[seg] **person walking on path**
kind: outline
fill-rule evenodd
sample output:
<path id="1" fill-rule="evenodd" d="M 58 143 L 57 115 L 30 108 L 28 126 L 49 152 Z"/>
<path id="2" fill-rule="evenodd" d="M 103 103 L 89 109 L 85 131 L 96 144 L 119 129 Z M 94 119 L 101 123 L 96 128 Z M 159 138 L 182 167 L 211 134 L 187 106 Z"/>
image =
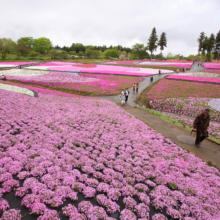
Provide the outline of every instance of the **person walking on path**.
<path id="1" fill-rule="evenodd" d="M 121 105 L 124 105 L 125 103 L 125 97 L 124 92 L 121 92 L 120 98 L 121 102 Z"/>
<path id="2" fill-rule="evenodd" d="M 161 70 L 159 68 L 159 75 L 161 75 Z"/>
<path id="3" fill-rule="evenodd" d="M 193 125 L 193 130 L 197 131 L 196 139 L 195 144 L 196 147 L 199 147 L 201 142 L 207 137 L 209 136 L 208 133 L 208 129 L 210 122 L 210 108 L 209 110 L 208 108 L 204 110 L 203 113 L 199 114 L 195 119 Z"/>
<path id="4" fill-rule="evenodd" d="M 129 101 L 128 100 L 129 94 L 129 90 L 127 88 L 125 91 L 125 102 Z"/>
<path id="5" fill-rule="evenodd" d="M 138 93 L 139 84 L 137 82 L 136 87 L 136 93 Z"/>
<path id="6" fill-rule="evenodd" d="M 136 84 L 134 83 L 132 87 L 133 91 L 134 94 L 135 90 Z"/>

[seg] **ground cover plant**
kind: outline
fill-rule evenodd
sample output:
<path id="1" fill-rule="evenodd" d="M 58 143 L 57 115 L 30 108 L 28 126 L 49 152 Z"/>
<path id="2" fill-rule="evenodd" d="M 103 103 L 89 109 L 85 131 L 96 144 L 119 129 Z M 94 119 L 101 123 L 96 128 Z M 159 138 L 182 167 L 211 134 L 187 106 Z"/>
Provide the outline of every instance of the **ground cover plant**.
<path id="1" fill-rule="evenodd" d="M 149 103 L 150 107 L 158 111 L 162 111 L 167 112 L 194 117 L 195 117 L 200 113 L 206 108 L 210 108 L 209 103 L 214 98 L 196 98 L 192 97 L 190 98 L 171 98 L 155 100 L 151 100 Z M 212 108 L 211 115 L 211 120 L 218 121 L 220 121 L 220 112 L 213 109 Z"/>
<path id="2" fill-rule="evenodd" d="M 220 85 L 218 84 L 207 83 L 197 82 L 191 82 L 187 81 L 177 80 L 162 79 L 153 85 L 150 89 L 143 93 L 145 99 L 151 100 L 160 99 L 172 98 L 185 97 L 185 98 L 192 97 L 216 98 L 220 98 Z"/>
<path id="3" fill-rule="evenodd" d="M 139 83 L 143 80 L 140 77 L 124 76 L 107 75 L 95 74 L 74 73 L 56 72 L 52 71 L 46 74 L 34 76 L 35 73 L 31 76 L 23 76 L 24 74 L 21 76 L 18 75 L 14 76 L 7 76 L 8 80 L 13 80 L 13 82 L 35 85 L 39 86 L 48 87 L 52 89 L 58 90 L 85 95 L 114 95 L 119 94 L 123 89 L 131 87 L 135 83 Z M 37 73 L 40 71 L 32 71 Z M 28 72 L 32 70 L 26 70 Z"/>
<path id="4" fill-rule="evenodd" d="M 204 68 L 212 69 L 216 69 L 220 70 L 220 63 L 204 63 Z"/>
<path id="5" fill-rule="evenodd" d="M 211 73 L 220 74 L 220 69 L 207 69 L 203 71 L 206 72 Z"/>
<path id="6" fill-rule="evenodd" d="M 129 219 L 182 219 L 188 220 L 193 219 L 199 219 L 203 220 L 218 218 L 220 214 L 220 172 L 215 168 L 209 166 L 200 159 L 184 150 L 111 102 L 73 95 L 55 91 L 35 88 L 38 93 L 38 98 L 29 97 L 21 94 L 0 90 L 2 100 L 0 120 L 0 170 L 1 174 L 0 203 L 3 219 L 10 215 L 15 219 L 21 219 L 22 212 L 16 211 L 5 195 L 15 192 L 15 198 L 22 197 L 21 205 L 29 209 L 29 213 L 37 215 L 41 219 L 64 219 L 66 215 L 70 219 L 108 220 L 117 218 L 122 220 Z"/>
<path id="7" fill-rule="evenodd" d="M 206 77 L 195 76 L 181 75 L 169 75 L 171 76 L 166 76 L 167 79 L 179 80 L 192 81 L 198 82 L 213 83 L 220 84 L 220 78 Z"/>
<path id="8" fill-rule="evenodd" d="M 184 73 L 180 73 L 177 75 L 190 76 L 199 77 L 214 78 L 220 78 L 220 75 L 213 72 L 203 71 L 205 72 L 192 72 Z"/>
<path id="9" fill-rule="evenodd" d="M 119 75 L 138 76 L 148 76 L 154 74 L 158 74 L 159 70 L 157 67 L 157 69 L 145 68 L 140 67 L 142 68 L 127 66 L 123 66 L 117 65 L 119 66 L 111 65 L 102 65 L 78 63 L 60 62 L 49 62 L 47 63 L 36 65 L 33 67 L 29 67 L 26 69 L 36 69 L 43 70 L 41 69 L 59 71 L 79 72 L 95 74 L 108 74 Z M 173 71 L 167 70 L 163 70 L 162 68 L 161 73 L 170 73 Z"/>

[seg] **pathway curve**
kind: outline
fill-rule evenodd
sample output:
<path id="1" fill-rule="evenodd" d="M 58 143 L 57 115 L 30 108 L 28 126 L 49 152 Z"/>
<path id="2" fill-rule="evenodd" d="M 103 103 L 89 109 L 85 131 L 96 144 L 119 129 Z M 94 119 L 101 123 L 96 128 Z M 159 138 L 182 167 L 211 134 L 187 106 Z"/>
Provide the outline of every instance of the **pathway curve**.
<path id="1" fill-rule="evenodd" d="M 195 62 L 194 63 L 191 67 L 190 70 L 190 72 L 197 72 L 205 70 L 205 68 L 199 64 L 201 64 L 202 63 L 197 61 Z"/>
<path id="2" fill-rule="evenodd" d="M 120 105 L 119 95 L 115 96 L 107 96 L 97 97 L 95 98 L 111 101 L 117 104 L 123 108 L 123 109 L 131 114 L 141 121 L 145 123 L 155 130 L 159 133 L 168 138 L 178 145 L 184 149 L 188 150 L 193 153 L 207 162 L 210 161 L 215 164 L 218 169 L 220 169 L 220 147 L 219 145 L 207 140 L 204 140 L 200 148 L 194 147 L 195 137 L 190 137 L 190 132 L 187 130 L 161 118 L 141 109 L 133 108 L 137 106 L 136 101 L 139 96 L 145 89 L 151 85 L 150 81 L 150 77 L 144 77 L 144 80 L 140 83 L 139 90 L 139 94 L 133 93 L 132 89 L 129 89 L 130 93 L 128 101 L 124 106 Z M 164 74 L 162 75 L 154 75 L 154 82 L 155 82 L 161 79 L 165 76 L 171 74 Z M 199 70 L 195 68 L 197 72 Z M 187 71 L 190 72 L 192 71 Z M 177 73 L 172 73 L 175 74 Z"/>

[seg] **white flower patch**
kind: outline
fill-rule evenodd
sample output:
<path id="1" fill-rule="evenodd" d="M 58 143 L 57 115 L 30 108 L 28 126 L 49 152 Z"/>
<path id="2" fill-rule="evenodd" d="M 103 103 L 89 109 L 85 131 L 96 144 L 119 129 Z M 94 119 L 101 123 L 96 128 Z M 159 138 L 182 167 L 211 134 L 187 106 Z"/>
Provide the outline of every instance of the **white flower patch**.
<path id="1" fill-rule="evenodd" d="M 201 72 L 192 72 L 190 73 L 181 73 L 177 75 L 180 75 L 189 76 L 204 77 L 219 78 L 220 76 L 220 75 L 215 73 Z"/>
<path id="2" fill-rule="evenodd" d="M 18 69 L 9 69 L 11 70 L 6 70 L 1 72 L 2 76 L 4 73 L 4 75 L 9 76 L 38 76 L 45 75 L 49 73 L 49 71 L 36 71 L 32 70 Z"/>
<path id="3" fill-rule="evenodd" d="M 0 89 L 6 90 L 10 91 L 24 94 L 30 96 L 34 97 L 34 92 L 28 89 L 16 86 L 9 85 L 5 84 L 1 84 L 0 82 Z"/>
<path id="4" fill-rule="evenodd" d="M 208 104 L 210 107 L 220 112 L 220 99 L 213 99 L 215 100 L 211 100 Z"/>

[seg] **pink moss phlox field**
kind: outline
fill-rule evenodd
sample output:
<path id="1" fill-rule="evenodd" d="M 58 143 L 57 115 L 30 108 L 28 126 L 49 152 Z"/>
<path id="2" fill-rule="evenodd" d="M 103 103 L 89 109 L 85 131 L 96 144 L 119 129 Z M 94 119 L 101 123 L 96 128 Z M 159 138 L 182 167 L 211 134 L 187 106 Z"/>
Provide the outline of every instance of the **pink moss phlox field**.
<path id="1" fill-rule="evenodd" d="M 34 76 L 8 76 L 6 77 L 10 80 L 19 80 L 23 82 L 31 82 L 35 83 L 39 82 L 46 83 L 77 83 L 86 82 L 84 83 L 90 82 L 97 81 L 100 79 L 89 77 L 90 76 L 84 77 L 79 76 L 76 74 L 77 75 L 73 75 L 63 72 L 56 72 L 52 71 L 48 73 L 49 74 Z"/>
<path id="2" fill-rule="evenodd" d="M 50 87 L 59 88 L 71 90 L 75 90 L 81 92 L 87 92 L 94 95 L 110 95 L 117 94 L 121 91 L 132 86 L 134 83 L 141 82 L 143 78 L 135 77 L 118 76 L 110 75 L 85 74 L 81 73 L 80 72 L 79 76 L 73 76 L 66 73 L 52 72 L 51 74 L 47 74 L 42 76 L 28 77 L 8 77 L 11 79 L 15 79 L 24 82 L 43 86 Z M 65 83 L 61 81 L 63 80 L 67 81 L 69 80 L 71 81 Z M 48 81 L 52 79 L 52 82 Z"/>
<path id="3" fill-rule="evenodd" d="M 169 75 L 171 76 L 166 76 L 167 79 L 182 80 L 191 81 L 202 82 L 213 83 L 220 84 L 220 80 L 219 78 L 203 77 L 190 76 L 176 75 Z"/>
<path id="4" fill-rule="evenodd" d="M 137 216 L 149 219 L 149 204 L 154 206 L 158 210 L 153 219 L 160 219 L 159 210 L 166 206 L 167 216 L 198 219 L 204 220 L 217 218 L 220 213 L 220 172 L 215 168 L 209 166 L 200 159 L 184 150 L 111 102 L 68 94 L 66 97 L 56 91 L 49 91 L 47 95 L 45 90 L 39 89 L 38 98 L 31 97 L 21 94 L 0 90 L 1 101 L 0 130 L 0 179 L 2 186 L 1 193 L 4 198 L 5 193 L 15 191 L 20 192 L 17 196 L 24 196 L 21 203 L 29 208 L 31 213 L 40 215 L 39 219 L 53 218 L 58 220 L 57 214 L 52 207 L 58 207 L 69 198 L 74 201 L 83 196 L 98 200 L 99 207 L 93 205 L 88 201 L 80 201 L 77 211 L 74 207 L 63 208 L 63 212 L 72 219 L 77 219 L 73 216 L 79 216 L 79 219 L 110 219 L 110 213 L 118 212 L 121 220 L 130 219 L 137 219 Z M 19 212 L 5 210 L 2 216 L 20 216 Z M 119 208 L 119 201 L 124 202 L 125 208 Z M 175 185 L 175 190 L 168 188 L 168 183 Z M 24 179 L 19 185 L 16 177 Z M 186 204 L 182 207 L 178 206 L 180 202 Z M 11 208 L 4 204 L 5 209 Z M 134 208 L 134 213 L 129 209 Z"/>
<path id="5" fill-rule="evenodd" d="M 216 69 L 220 70 L 220 63 L 205 63 L 204 66 L 204 68 L 215 69 Z"/>
<path id="6" fill-rule="evenodd" d="M 220 69 L 207 69 L 202 72 L 214 73 L 219 74 L 220 74 Z"/>
<path id="7" fill-rule="evenodd" d="M 211 98 L 198 98 L 193 97 L 189 98 L 169 98 L 165 99 L 151 100 L 149 103 L 151 108 L 160 111 L 168 112 L 172 113 L 194 117 L 203 112 L 205 108 L 210 108 L 208 104 L 209 101 L 214 100 Z M 211 111 L 211 120 L 216 121 L 220 121 L 220 112 L 217 111 L 213 109 Z"/>
<path id="8" fill-rule="evenodd" d="M 173 98 L 186 97 L 184 98 L 193 97 L 197 97 L 216 98 L 220 97 L 220 85 L 218 84 L 207 83 L 197 82 L 190 82 L 188 81 L 176 80 L 163 79 L 160 81 L 147 92 L 144 94 L 148 100 L 163 99 L 169 98 Z"/>

